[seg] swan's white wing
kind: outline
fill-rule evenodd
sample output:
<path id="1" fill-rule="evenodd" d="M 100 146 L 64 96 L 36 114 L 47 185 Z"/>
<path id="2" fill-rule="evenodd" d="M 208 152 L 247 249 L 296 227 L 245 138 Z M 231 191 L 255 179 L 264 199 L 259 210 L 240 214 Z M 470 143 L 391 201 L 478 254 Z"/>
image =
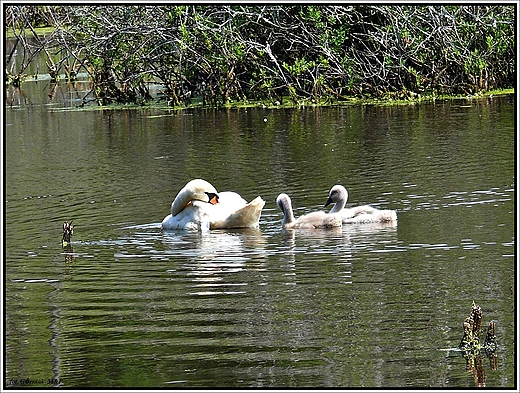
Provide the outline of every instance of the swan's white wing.
<path id="1" fill-rule="evenodd" d="M 265 201 L 259 196 L 249 203 L 247 203 L 237 194 L 240 199 L 235 196 L 229 195 L 230 199 L 226 201 L 225 205 L 219 207 L 221 194 L 225 193 L 219 193 L 219 204 L 213 206 L 211 208 L 222 209 L 215 214 L 211 214 L 211 229 L 228 228 L 258 228 L 260 215 L 265 203 Z M 236 203 L 231 204 L 232 200 Z"/>
<path id="2" fill-rule="evenodd" d="M 227 209 L 232 209 L 234 206 L 234 211 L 238 210 L 239 208 L 244 207 L 247 203 L 247 201 L 241 197 L 238 193 L 229 191 L 225 191 L 223 192 L 219 192 L 218 195 L 219 196 L 218 203 L 214 206 L 218 207 L 220 205 Z"/>

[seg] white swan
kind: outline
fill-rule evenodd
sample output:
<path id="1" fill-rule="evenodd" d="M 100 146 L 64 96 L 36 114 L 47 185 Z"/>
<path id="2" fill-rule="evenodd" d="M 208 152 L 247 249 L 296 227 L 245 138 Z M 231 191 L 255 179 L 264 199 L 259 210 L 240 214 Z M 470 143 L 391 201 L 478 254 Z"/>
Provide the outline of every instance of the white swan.
<path id="1" fill-rule="evenodd" d="M 335 214 L 328 214 L 322 211 L 313 212 L 295 219 L 292 208 L 291 199 L 287 194 L 283 193 L 278 195 L 276 202 L 284 215 L 282 224 L 285 229 L 297 229 L 334 228 L 341 227 L 342 225 L 341 218 Z"/>
<path id="2" fill-rule="evenodd" d="M 231 228 L 253 228 L 258 227 L 260 215 L 265 202 L 260 196 L 248 203 L 238 194 L 230 191 L 218 193 L 210 183 L 201 179 L 196 179 L 187 183 L 178 193 L 171 206 L 171 214 L 165 217 L 161 224 L 163 229 L 196 229 L 201 230 Z"/>
<path id="3" fill-rule="evenodd" d="M 397 213 L 393 210 L 378 210 L 368 205 L 353 207 L 355 208 L 345 208 L 348 198 L 348 191 L 341 185 L 334 185 L 329 192 L 329 196 L 325 204 L 325 207 L 334 202 L 336 203 L 328 214 L 340 214 L 343 224 L 358 223 L 365 223 L 388 222 L 397 221 Z"/>

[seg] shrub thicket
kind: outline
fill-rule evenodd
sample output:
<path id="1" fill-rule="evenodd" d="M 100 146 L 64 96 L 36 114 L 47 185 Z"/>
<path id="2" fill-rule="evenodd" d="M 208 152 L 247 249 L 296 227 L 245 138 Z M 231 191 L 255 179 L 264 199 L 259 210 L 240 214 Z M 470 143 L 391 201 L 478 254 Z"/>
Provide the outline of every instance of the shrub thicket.
<path id="1" fill-rule="evenodd" d="M 349 97 L 405 97 L 420 94 L 473 94 L 487 90 L 515 86 L 515 5 L 416 6 L 400 5 L 338 5 L 328 6 L 306 5 L 253 5 L 169 6 L 6 6 L 6 26 L 14 31 L 17 40 L 28 54 L 18 70 L 9 67 L 9 53 L 6 72 L 11 81 L 19 80 L 32 55 L 46 50 L 49 68 L 57 75 L 60 71 L 72 77 L 83 68 L 90 74 L 95 98 L 102 104 L 114 102 L 140 102 L 149 99 L 149 82 L 163 84 L 165 98 L 173 105 L 188 103 L 194 97 L 202 97 L 206 104 L 216 105 L 235 100 L 268 100 L 279 103 L 287 96 L 296 103 L 304 100 L 317 103 Z M 27 40 L 27 28 L 44 24 L 56 27 L 48 36 Z"/>

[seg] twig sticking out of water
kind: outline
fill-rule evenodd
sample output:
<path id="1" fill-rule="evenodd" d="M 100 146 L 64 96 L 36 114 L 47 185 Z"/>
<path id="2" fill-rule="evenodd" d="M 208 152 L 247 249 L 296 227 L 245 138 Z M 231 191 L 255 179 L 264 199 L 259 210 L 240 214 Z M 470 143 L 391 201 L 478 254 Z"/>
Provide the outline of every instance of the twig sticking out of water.
<path id="1" fill-rule="evenodd" d="M 490 368 L 493 370 L 497 370 L 498 365 L 497 364 L 497 356 L 496 351 L 497 347 L 495 329 L 496 329 L 496 325 L 494 321 L 490 321 L 488 325 L 488 331 L 484 343 L 484 349 L 487 356 L 490 360 Z"/>
<path id="2" fill-rule="evenodd" d="M 76 225 L 72 225 L 72 220 L 69 222 L 65 221 L 63 224 L 62 246 L 66 246 L 66 245 L 71 243 L 70 239 L 73 234 L 73 231 Z"/>
<path id="3" fill-rule="evenodd" d="M 463 323 L 464 334 L 461 340 L 459 347 L 464 350 L 465 349 L 470 349 L 475 346 L 479 345 L 479 340 L 481 332 L 482 314 L 482 309 L 478 306 L 473 302 L 470 314 Z"/>
<path id="4" fill-rule="evenodd" d="M 466 361 L 466 371 L 473 373 L 475 383 L 478 387 L 482 387 L 486 386 L 486 373 L 482 363 L 483 356 L 482 351 L 490 360 L 490 367 L 493 371 L 497 369 L 497 359 L 496 350 L 497 346 L 495 333 L 496 325 L 494 321 L 489 321 L 487 334 L 483 346 L 480 341 L 482 318 L 482 309 L 473 302 L 470 314 L 463 323 L 464 333 L 459 346 Z"/>

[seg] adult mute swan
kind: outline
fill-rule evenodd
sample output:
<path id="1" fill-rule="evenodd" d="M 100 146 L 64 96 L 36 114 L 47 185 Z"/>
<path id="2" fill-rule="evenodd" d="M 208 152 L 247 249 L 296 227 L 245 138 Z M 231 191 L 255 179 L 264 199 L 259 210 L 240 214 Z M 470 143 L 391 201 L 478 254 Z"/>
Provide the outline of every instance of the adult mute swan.
<path id="1" fill-rule="evenodd" d="M 322 211 L 312 212 L 296 219 L 295 218 L 293 213 L 291 199 L 287 194 L 283 193 L 278 195 L 276 202 L 284 215 L 282 224 L 285 229 L 301 229 L 330 228 L 342 227 L 341 218 L 335 214 L 328 214 Z"/>
<path id="2" fill-rule="evenodd" d="M 162 220 L 162 229 L 196 229 L 200 230 L 232 228 L 251 228 L 258 227 L 260 215 L 265 202 L 259 196 L 249 203 L 238 194 L 230 191 L 218 193 L 216 189 L 207 181 L 200 179 L 194 179 L 186 184 L 178 193 L 171 206 L 171 213 Z"/>
<path id="3" fill-rule="evenodd" d="M 329 213 L 330 214 L 339 214 L 343 224 L 360 223 L 373 223 L 397 221 L 397 215 L 395 211 L 391 210 L 378 210 L 368 205 L 353 207 L 355 208 L 344 208 L 348 199 L 348 191 L 341 185 L 334 185 L 329 192 L 329 196 L 325 204 L 325 207 L 334 202 L 335 204 Z"/>

